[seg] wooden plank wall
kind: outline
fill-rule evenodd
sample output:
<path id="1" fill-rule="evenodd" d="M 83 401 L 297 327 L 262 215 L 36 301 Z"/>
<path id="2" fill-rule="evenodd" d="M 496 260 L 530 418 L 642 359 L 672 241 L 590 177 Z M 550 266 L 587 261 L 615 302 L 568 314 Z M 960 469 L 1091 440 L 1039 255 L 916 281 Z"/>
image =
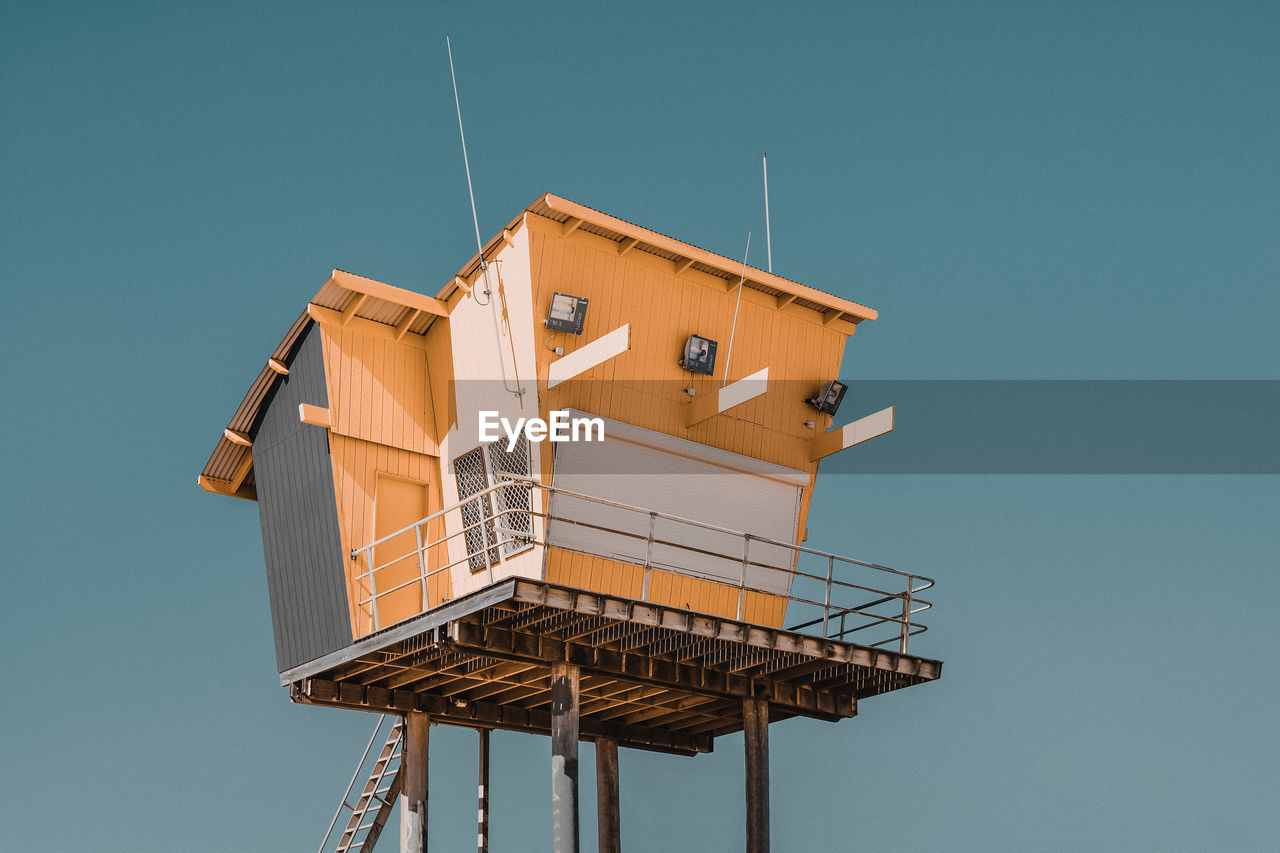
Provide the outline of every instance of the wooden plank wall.
<path id="1" fill-rule="evenodd" d="M 458 414 L 454 384 L 452 337 L 449 322 L 436 322 L 429 328 L 425 337 L 425 353 L 429 365 L 428 378 L 431 397 L 431 406 L 434 417 L 434 434 L 441 444 L 457 423 Z"/>
<path id="2" fill-rule="evenodd" d="M 719 278 L 690 269 L 678 273 L 676 263 L 634 250 L 620 256 L 618 243 L 577 229 L 566 236 L 560 223 L 530 213 L 525 219 L 529 229 L 535 317 L 545 315 L 554 291 L 590 299 L 583 335 L 555 334 L 547 346 L 537 346 L 540 416 L 556 409 L 573 408 L 810 473 L 810 483 L 802 495 L 796 542 L 802 542 L 817 465 L 808 459 L 808 442 L 832 423 L 802 400 L 838 374 L 848 334 L 825 323 L 820 313 L 790 304 L 780 307 L 778 298 L 749 289 L 742 293 L 730 366 L 732 382 L 768 366 L 770 392 L 688 429 L 683 421 L 691 399 L 682 389 L 693 386 L 700 401 L 722 387 L 738 290 Z M 650 581 L 650 600 L 725 616 L 737 616 L 737 588 L 728 585 L 655 570 Z M 636 566 L 548 548 L 547 579 L 601 591 L 635 587 Z M 631 350 L 554 389 L 546 390 L 547 367 L 556 357 L 550 347 L 563 346 L 567 354 L 626 323 L 631 326 Z M 687 372 L 677 364 L 690 333 L 718 341 L 716 373 L 709 377 Z M 781 625 L 786 603 L 783 597 L 751 592 L 743 618 L 763 624 Z M 553 475 L 551 445 L 543 442 L 541 459 L 548 483 Z M 816 421 L 817 429 L 805 428 L 805 421 Z"/>
<path id="3" fill-rule="evenodd" d="M 344 555 L 376 539 L 375 500 L 379 473 L 426 486 L 428 514 L 442 508 L 437 424 L 432 389 L 432 377 L 427 362 L 428 343 L 420 336 L 409 334 L 398 340 L 392 328 L 355 317 L 345 325 L 331 321 L 321 322 L 331 415 L 330 447 L 337 506 Z M 367 570 L 367 562 L 346 560 L 352 632 L 358 639 L 374 629 L 370 606 L 357 604 L 368 596 L 368 585 L 356 577 Z M 381 628 L 419 612 L 411 604 L 421 597 L 404 595 L 378 601 Z M 432 577 L 427 592 L 433 606 L 454 595 L 447 572 Z M 375 578 L 378 588 L 384 590 L 401 582 L 400 572 L 394 570 Z M 433 564 L 447 562 L 442 545 L 427 555 Z M 437 520 L 428 532 L 430 540 L 443 536 L 443 524 Z"/>
<path id="4" fill-rule="evenodd" d="M 429 385 L 426 345 L 420 336 L 408 335 L 396 342 L 392 328 L 356 319 L 345 327 L 326 324 L 325 359 L 330 391 L 331 428 L 336 433 L 418 453 L 437 455 L 436 427 Z"/>
<path id="5" fill-rule="evenodd" d="M 547 548 L 546 581 L 636 599 L 641 599 L 643 588 L 643 566 L 555 548 Z M 739 590 L 734 586 L 653 568 L 650 573 L 649 602 L 677 607 L 729 618 L 737 618 Z M 783 622 L 786 605 L 785 597 L 748 590 L 744 598 L 742 619 L 759 624 L 777 626 Z"/>
<path id="6" fill-rule="evenodd" d="M 817 432 L 804 428 L 805 421 L 818 421 L 819 431 L 828 425 L 802 398 L 839 373 L 846 334 L 823 324 L 819 313 L 791 305 L 779 309 L 776 298 L 750 289 L 742 293 L 729 380 L 740 379 L 764 367 L 770 367 L 771 392 L 691 428 L 684 427 L 685 410 L 691 400 L 681 389 L 695 387 L 698 399 L 705 399 L 722 385 L 737 291 L 719 278 L 691 270 L 676 274 L 674 263 L 635 250 L 619 257 L 617 243 L 578 230 L 561 237 L 559 224 L 531 214 L 527 218 L 530 226 L 535 316 L 544 316 L 554 291 L 567 292 L 590 299 L 583 335 L 557 334 L 551 342 L 570 352 L 627 322 L 631 325 L 631 351 L 596 367 L 579 378 L 545 391 L 546 368 L 556 357 L 547 346 L 538 346 L 540 413 L 571 407 L 795 469 L 814 471 L 817 466 L 809 461 L 807 443 Z M 686 371 L 677 364 L 690 333 L 718 341 L 716 372 L 711 378 Z"/>
<path id="7" fill-rule="evenodd" d="M 428 492 L 428 515 L 442 508 L 438 460 L 434 457 L 331 433 L 330 444 L 344 555 L 352 548 L 371 543 L 376 537 L 375 499 L 378 475 L 383 474 L 426 485 Z M 352 602 L 352 632 L 358 639 L 374 629 L 369 607 L 357 608 L 355 604 L 368 596 L 368 584 L 358 584 L 355 575 L 367 571 L 367 563 L 362 559 L 358 561 L 347 561 L 349 598 Z M 433 577 L 428 593 L 433 605 L 452 595 L 446 572 Z M 382 627 L 416 614 L 414 610 L 405 610 L 402 597 L 388 609 L 379 613 Z M 381 589 L 388 589 L 404 578 L 390 571 L 385 579 L 380 572 L 376 582 Z M 438 520 L 428 532 L 431 541 L 443 535 L 443 527 Z M 442 546 L 427 556 L 432 564 L 444 562 Z"/>
<path id="8" fill-rule="evenodd" d="M 555 548 L 546 548 L 546 580 L 552 583 L 577 587 L 633 599 L 640 599 L 643 588 L 643 567 L 632 564 Z"/>

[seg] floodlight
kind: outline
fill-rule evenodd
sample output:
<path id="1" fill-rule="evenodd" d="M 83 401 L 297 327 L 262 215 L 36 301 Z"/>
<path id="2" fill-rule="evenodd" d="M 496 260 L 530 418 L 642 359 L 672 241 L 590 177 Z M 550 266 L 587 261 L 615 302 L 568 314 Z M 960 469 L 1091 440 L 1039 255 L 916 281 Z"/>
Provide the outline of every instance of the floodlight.
<path id="1" fill-rule="evenodd" d="M 557 292 L 553 294 L 545 324 L 547 328 L 555 331 L 566 332 L 578 335 L 582 333 L 589 299 Z"/>
<path id="2" fill-rule="evenodd" d="M 835 416 L 847 389 L 847 385 L 836 380 L 831 380 L 823 385 L 817 394 L 812 398 L 806 401 L 820 411 Z"/>
<path id="3" fill-rule="evenodd" d="M 687 340 L 680 364 L 683 368 L 692 372 L 711 375 L 714 370 L 717 342 L 697 335 L 691 335 Z"/>

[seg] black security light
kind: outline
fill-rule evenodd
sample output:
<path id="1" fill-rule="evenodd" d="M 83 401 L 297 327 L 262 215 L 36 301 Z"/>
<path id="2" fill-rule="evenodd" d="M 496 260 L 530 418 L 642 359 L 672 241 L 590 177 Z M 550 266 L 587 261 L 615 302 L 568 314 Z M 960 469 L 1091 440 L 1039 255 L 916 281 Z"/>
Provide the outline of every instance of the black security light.
<path id="1" fill-rule="evenodd" d="M 553 294 L 545 326 L 553 331 L 566 332 L 578 335 L 582 334 L 588 303 L 588 299 L 557 292 Z"/>
<path id="2" fill-rule="evenodd" d="M 680 364 L 683 368 L 692 372 L 711 375 L 714 370 L 717 342 L 697 335 L 691 335 L 687 340 Z"/>
<path id="3" fill-rule="evenodd" d="M 805 401 L 812 405 L 820 411 L 835 416 L 848 386 L 834 379 L 824 384 L 815 397 Z"/>

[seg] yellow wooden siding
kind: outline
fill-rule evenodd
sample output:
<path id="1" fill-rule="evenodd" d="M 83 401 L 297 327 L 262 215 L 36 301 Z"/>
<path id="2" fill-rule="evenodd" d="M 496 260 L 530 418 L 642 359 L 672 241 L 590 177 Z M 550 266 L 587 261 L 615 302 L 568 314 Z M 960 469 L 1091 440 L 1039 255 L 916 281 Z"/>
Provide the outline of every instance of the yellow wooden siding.
<path id="1" fill-rule="evenodd" d="M 643 591 L 643 568 L 636 565 L 556 548 L 546 548 L 546 581 L 633 599 L 640 599 Z"/>
<path id="2" fill-rule="evenodd" d="M 642 599 L 644 568 L 638 565 L 556 548 L 547 548 L 545 579 L 549 582 L 635 599 Z M 656 569 L 650 571 L 649 593 L 646 601 L 734 619 L 738 618 L 739 589 L 735 586 Z M 780 628 L 784 618 L 787 600 L 782 596 L 748 590 L 743 601 L 743 621 Z"/>
<path id="3" fill-rule="evenodd" d="M 374 572 L 374 580 L 378 588 L 378 616 L 381 625 L 391 625 L 422 612 L 422 590 L 420 565 L 417 559 L 417 533 L 411 529 L 374 547 L 374 565 L 380 568 Z M 403 529 L 430 514 L 430 484 L 379 473 L 375 475 L 376 485 L 374 493 L 374 538 L 379 539 Z M 449 593 L 449 574 L 441 571 L 426 579 L 428 607 L 438 607 Z M 440 566 L 438 554 L 434 565 L 429 556 L 428 566 Z M 431 541 L 424 529 L 424 543 Z M 431 551 L 444 551 L 434 547 Z"/>
<path id="4" fill-rule="evenodd" d="M 437 454 L 437 434 L 424 341 L 414 335 L 397 342 L 388 326 L 385 331 L 368 321 L 353 320 L 346 327 L 328 323 L 321 325 L 325 335 L 325 357 L 332 431 L 336 433 L 418 453 Z"/>
<path id="5" fill-rule="evenodd" d="M 793 305 L 779 306 L 778 299 L 752 289 L 742 292 L 728 378 L 735 381 L 768 366 L 770 390 L 764 395 L 688 428 L 684 422 L 691 400 L 681 389 L 696 388 L 696 400 L 706 399 L 723 385 L 737 291 L 723 280 L 691 269 L 678 273 L 674 263 L 635 250 L 619 256 L 617 243 L 578 230 L 565 237 L 559 224 L 535 215 L 528 215 L 534 313 L 544 317 L 554 291 L 590 299 L 583 335 L 555 334 L 547 346 L 537 346 L 540 415 L 546 418 L 551 410 L 573 408 L 810 473 L 810 485 L 802 491 L 796 542 L 803 542 L 816 464 L 809 459 L 809 441 L 831 426 L 831 419 L 806 404 L 802 398 L 838 375 L 847 337 L 843 324 L 825 325 L 817 312 Z M 722 615 L 737 615 L 737 591 L 733 586 L 698 579 L 655 572 L 650 581 L 651 600 Z M 632 349 L 553 389 L 546 389 L 547 368 L 556 357 L 549 347 L 560 345 L 569 353 L 626 323 L 630 324 Z M 717 340 L 716 373 L 710 377 L 686 371 L 677 364 L 690 333 Z M 747 597 L 745 618 L 762 624 L 779 625 L 785 613 L 785 598 L 752 591 Z M 596 590 L 615 581 L 594 581 L 579 557 L 548 560 L 548 570 L 571 574 Z M 540 447 L 547 482 L 553 477 L 551 446 Z M 617 573 L 626 565 L 604 560 Z M 816 429 L 805 428 L 805 421 L 815 421 Z"/>
<path id="6" fill-rule="evenodd" d="M 803 402 L 803 396 L 838 375 L 846 334 L 823 325 L 817 312 L 789 305 L 780 309 L 775 298 L 749 289 L 742 294 L 730 369 L 734 381 L 768 366 L 771 390 L 767 394 L 689 428 L 683 424 L 690 398 L 681 389 L 695 387 L 698 399 L 705 399 L 722 387 L 737 291 L 718 278 L 689 269 L 677 275 L 673 263 L 635 251 L 619 257 L 615 243 L 580 231 L 561 237 L 555 223 L 530 215 L 534 312 L 543 317 L 553 292 L 567 292 L 590 299 L 584 335 L 556 334 L 551 342 L 569 352 L 628 322 L 631 327 L 631 350 L 554 389 L 544 390 L 547 365 L 557 357 L 545 346 L 538 347 L 541 413 L 571 407 L 796 469 L 812 471 L 815 467 L 808 457 L 808 444 L 830 421 Z M 718 341 L 716 375 L 709 377 L 691 373 L 677 365 L 689 334 L 698 334 Z M 818 431 L 803 427 L 810 420 L 818 422 Z"/>
<path id="7" fill-rule="evenodd" d="M 427 332 L 425 339 L 425 355 L 430 366 L 428 380 L 431 399 L 431 409 L 434 419 L 435 435 L 440 442 L 457 423 L 457 410 L 454 386 L 452 338 L 449 322 L 436 322 Z"/>
<path id="8" fill-rule="evenodd" d="M 427 485 L 427 515 L 441 509 L 439 463 L 437 458 L 330 432 L 330 446 L 343 554 L 376 540 L 375 498 L 379 473 Z M 356 575 L 367 571 L 367 562 L 363 559 L 347 562 L 347 577 L 353 635 L 358 638 L 371 632 L 374 627 L 368 606 L 358 607 L 357 603 L 369 596 L 367 582 L 357 580 Z M 432 607 L 453 593 L 447 573 L 440 573 L 428 589 Z M 429 565 L 439 565 L 445 562 L 442 546 L 428 554 Z M 443 524 L 438 519 L 427 533 L 430 542 L 443 535 Z M 382 628 L 389 624 L 387 615 L 379 613 Z M 391 615 L 403 618 L 414 613 L 401 614 L 397 611 Z"/>

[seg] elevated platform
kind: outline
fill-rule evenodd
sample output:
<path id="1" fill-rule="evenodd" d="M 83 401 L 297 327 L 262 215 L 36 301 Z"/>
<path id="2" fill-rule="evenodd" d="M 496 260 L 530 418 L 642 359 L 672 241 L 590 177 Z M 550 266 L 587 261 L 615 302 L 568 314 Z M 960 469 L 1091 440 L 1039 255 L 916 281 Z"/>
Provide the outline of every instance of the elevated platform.
<path id="1" fill-rule="evenodd" d="M 609 738 L 624 746 L 686 755 L 712 751 L 714 738 L 744 729 L 743 699 L 766 699 L 771 722 L 800 715 L 831 721 L 857 715 L 857 701 L 939 678 L 942 663 L 925 658 L 537 581 L 512 578 L 361 639 L 347 648 L 281 674 L 295 702 L 397 714 L 421 710 L 438 722 L 480 729 L 500 729 L 548 734 L 552 724 L 551 665 L 574 664 L 581 670 L 580 734 L 583 739 Z"/>

